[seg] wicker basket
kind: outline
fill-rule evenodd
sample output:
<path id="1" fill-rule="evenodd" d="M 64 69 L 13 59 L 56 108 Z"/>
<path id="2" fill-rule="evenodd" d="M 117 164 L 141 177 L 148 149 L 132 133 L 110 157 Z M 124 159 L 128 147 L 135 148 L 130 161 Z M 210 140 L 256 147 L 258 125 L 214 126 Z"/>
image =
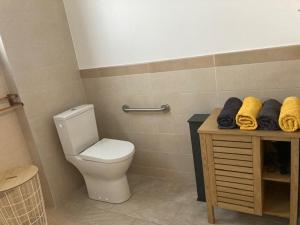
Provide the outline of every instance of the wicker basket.
<path id="1" fill-rule="evenodd" d="M 47 225 L 47 222 L 43 197 L 40 183 L 38 175 L 38 171 L 37 167 L 33 166 L 28 166 L 26 167 L 18 168 L 0 173 L 0 224 L 7 225 Z"/>

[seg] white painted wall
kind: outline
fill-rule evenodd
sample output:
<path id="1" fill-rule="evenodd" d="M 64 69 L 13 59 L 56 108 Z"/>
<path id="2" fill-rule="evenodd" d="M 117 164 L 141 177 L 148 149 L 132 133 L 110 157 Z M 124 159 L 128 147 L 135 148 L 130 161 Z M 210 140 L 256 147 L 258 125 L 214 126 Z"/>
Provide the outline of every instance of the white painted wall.
<path id="1" fill-rule="evenodd" d="M 288 45 L 300 44 L 300 12 L 297 11 L 300 6 L 300 0 L 64 0 L 65 7 L 80 69 L 126 64 L 130 64 L 168 59 L 188 57 L 223 52 Z"/>

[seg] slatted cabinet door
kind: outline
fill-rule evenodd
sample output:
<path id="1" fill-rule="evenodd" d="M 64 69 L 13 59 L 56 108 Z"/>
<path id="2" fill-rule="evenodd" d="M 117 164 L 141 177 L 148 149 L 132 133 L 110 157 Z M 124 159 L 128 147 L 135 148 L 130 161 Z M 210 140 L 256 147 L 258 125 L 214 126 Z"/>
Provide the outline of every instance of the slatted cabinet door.
<path id="1" fill-rule="evenodd" d="M 262 215 L 261 178 L 261 174 L 260 139 L 255 137 L 247 136 L 237 136 L 215 135 L 206 135 L 206 150 L 209 167 L 210 186 L 212 202 L 213 206 L 242 212 L 251 214 Z"/>

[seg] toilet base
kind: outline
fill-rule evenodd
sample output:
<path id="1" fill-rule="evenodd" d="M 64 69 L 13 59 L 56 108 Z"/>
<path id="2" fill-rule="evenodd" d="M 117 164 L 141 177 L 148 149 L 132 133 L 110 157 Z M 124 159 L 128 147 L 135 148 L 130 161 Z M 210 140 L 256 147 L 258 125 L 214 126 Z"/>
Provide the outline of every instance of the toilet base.
<path id="1" fill-rule="evenodd" d="M 118 179 L 107 180 L 105 179 L 99 179 L 99 177 L 93 177 L 88 175 L 84 175 L 84 177 L 86 184 L 89 198 L 95 200 L 102 201 L 110 203 L 121 203 L 127 201 L 130 197 L 131 196 L 129 187 L 127 177 L 126 175 Z"/>

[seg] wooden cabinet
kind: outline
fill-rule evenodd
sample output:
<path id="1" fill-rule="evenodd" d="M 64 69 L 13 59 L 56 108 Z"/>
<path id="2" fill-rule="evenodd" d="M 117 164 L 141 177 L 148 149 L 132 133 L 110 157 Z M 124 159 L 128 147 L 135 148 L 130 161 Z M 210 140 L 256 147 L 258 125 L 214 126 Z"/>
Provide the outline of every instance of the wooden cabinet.
<path id="1" fill-rule="evenodd" d="M 300 133 L 287 133 L 280 131 L 242 131 L 238 129 L 228 130 L 218 129 L 216 119 L 220 111 L 217 108 L 198 130 L 200 135 L 202 156 L 208 212 L 208 219 L 210 223 L 215 223 L 214 212 L 215 207 L 223 208 L 251 214 L 260 215 L 267 214 L 291 219 L 290 220 L 290 225 L 297 225 L 298 197 L 299 157 L 299 141 Z M 279 174 L 279 171 L 269 171 L 264 164 L 264 155 L 267 142 L 273 142 L 276 141 L 282 141 L 290 143 L 290 148 L 285 150 L 290 152 L 290 174 L 286 175 Z"/>

